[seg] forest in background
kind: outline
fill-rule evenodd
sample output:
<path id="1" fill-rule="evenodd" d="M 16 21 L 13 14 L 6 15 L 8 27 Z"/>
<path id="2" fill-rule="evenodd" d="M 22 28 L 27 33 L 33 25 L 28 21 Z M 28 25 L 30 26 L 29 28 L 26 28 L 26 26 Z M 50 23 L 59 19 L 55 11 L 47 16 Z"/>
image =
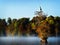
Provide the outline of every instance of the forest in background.
<path id="1" fill-rule="evenodd" d="M 48 17 L 44 15 L 45 16 L 37 16 L 32 18 L 34 19 L 30 20 L 29 19 L 29 18 L 13 19 L 9 18 L 8 17 L 7 23 L 5 19 L 0 19 L 0 36 L 7 36 L 12 35 L 10 36 L 18 35 L 16 36 L 25 35 L 29 35 L 36 34 L 37 35 L 41 33 L 46 33 L 52 36 L 58 34 L 56 35 L 60 35 L 60 17 L 59 16 L 53 17 L 55 16 L 48 16 Z"/>
<path id="2" fill-rule="evenodd" d="M 25 17 L 18 19 L 12 19 L 9 17 L 7 21 L 5 19 L 1 19 L 0 17 L 0 36 L 30 36 L 30 35 L 42 37 L 40 36 L 59 36 L 60 34 L 60 17 L 59 16 L 55 16 L 55 17 L 51 15 L 50 16 L 46 16 L 45 13 L 44 15 L 42 9 L 40 7 L 40 11 L 36 11 L 36 14 L 39 14 L 37 15 L 30 20 L 30 18 L 25 18 Z"/>

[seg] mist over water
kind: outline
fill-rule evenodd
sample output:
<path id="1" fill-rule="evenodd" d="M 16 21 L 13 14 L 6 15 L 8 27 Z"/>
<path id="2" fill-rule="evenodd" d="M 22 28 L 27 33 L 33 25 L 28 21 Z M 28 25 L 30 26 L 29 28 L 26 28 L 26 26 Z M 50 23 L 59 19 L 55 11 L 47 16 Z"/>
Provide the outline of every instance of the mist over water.
<path id="1" fill-rule="evenodd" d="M 42 40 L 40 38 L 36 37 L 0 37 L 0 45 L 44 45 L 44 44 L 40 42 Z M 49 37 L 48 39 L 48 43 L 46 45 L 59 45 L 60 43 L 60 37 Z"/>
<path id="2" fill-rule="evenodd" d="M 37 37 L 0 37 L 0 45 L 39 45 L 40 39 Z"/>

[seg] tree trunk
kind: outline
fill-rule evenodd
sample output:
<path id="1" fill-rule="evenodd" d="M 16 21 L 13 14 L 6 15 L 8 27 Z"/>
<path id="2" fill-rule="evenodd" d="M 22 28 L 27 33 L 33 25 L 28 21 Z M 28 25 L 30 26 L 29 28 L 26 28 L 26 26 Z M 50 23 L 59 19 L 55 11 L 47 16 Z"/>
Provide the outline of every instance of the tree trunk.
<path id="1" fill-rule="evenodd" d="M 42 39 L 41 37 L 41 42 L 43 43 L 47 43 L 47 37 L 43 37 Z"/>

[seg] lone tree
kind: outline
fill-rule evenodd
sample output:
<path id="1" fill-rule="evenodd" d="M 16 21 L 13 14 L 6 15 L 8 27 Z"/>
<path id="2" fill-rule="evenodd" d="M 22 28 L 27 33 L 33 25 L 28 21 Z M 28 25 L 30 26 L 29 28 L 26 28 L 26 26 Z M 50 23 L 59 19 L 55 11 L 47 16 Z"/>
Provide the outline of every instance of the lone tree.
<path id="1" fill-rule="evenodd" d="M 44 22 L 43 20 L 37 28 L 36 32 L 38 33 L 38 37 L 40 37 L 42 42 L 45 42 L 46 43 L 50 32 L 50 28 L 48 23 L 45 19 Z"/>
<path id="2" fill-rule="evenodd" d="M 49 35 L 49 30 L 50 28 L 48 22 L 46 21 L 46 17 L 45 12 L 44 14 L 41 7 L 40 6 L 40 11 L 36 11 L 36 16 L 37 14 L 40 19 L 41 19 L 38 24 L 36 31 L 38 33 L 38 37 L 42 39 L 41 41 L 43 42 L 47 42 L 47 39 Z"/>

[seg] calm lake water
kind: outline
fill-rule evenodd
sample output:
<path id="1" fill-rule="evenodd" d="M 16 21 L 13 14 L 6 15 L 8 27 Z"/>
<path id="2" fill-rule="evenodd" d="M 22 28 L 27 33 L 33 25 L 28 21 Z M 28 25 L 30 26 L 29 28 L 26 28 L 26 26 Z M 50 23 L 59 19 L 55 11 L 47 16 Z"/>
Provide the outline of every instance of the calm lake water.
<path id="1" fill-rule="evenodd" d="M 49 37 L 48 39 L 48 43 L 46 44 L 41 43 L 40 40 L 41 42 L 40 38 L 36 37 L 0 37 L 0 45 L 60 45 L 60 37 Z"/>

